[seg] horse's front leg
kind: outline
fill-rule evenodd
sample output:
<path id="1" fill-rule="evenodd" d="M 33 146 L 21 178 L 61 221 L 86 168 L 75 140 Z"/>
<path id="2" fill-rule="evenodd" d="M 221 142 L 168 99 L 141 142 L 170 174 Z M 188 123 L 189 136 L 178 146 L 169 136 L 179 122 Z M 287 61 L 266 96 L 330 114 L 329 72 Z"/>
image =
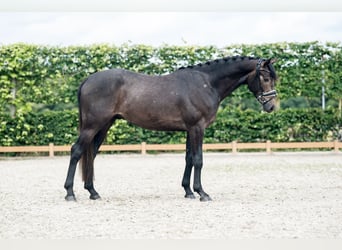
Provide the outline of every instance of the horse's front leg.
<path id="1" fill-rule="evenodd" d="M 182 184 L 186 194 L 185 193 L 185 198 L 195 199 L 194 193 L 192 191 L 190 187 L 190 181 L 193 164 L 192 157 L 190 141 L 189 137 L 189 133 L 187 133 L 186 150 L 186 154 L 185 158 L 186 164 L 183 177 Z"/>
<path id="2" fill-rule="evenodd" d="M 200 201 L 210 201 L 212 200 L 208 194 L 204 191 L 201 182 L 201 172 L 203 164 L 203 156 L 202 147 L 203 143 L 204 129 L 203 129 L 199 127 L 196 127 L 191 130 L 190 131 L 190 139 L 192 158 L 193 163 L 194 167 L 194 182 L 193 187 L 195 192 L 197 192 L 200 196 Z"/>

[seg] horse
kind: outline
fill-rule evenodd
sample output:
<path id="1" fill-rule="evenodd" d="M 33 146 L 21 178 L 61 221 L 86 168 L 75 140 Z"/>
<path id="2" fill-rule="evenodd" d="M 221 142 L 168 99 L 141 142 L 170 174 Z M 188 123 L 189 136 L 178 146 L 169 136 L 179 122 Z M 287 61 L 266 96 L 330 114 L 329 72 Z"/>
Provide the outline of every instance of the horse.
<path id="1" fill-rule="evenodd" d="M 240 56 L 226 57 L 201 64 L 180 68 L 171 73 L 164 75 L 150 75 L 138 73 L 123 69 L 109 69 L 92 74 L 82 82 L 78 90 L 79 118 L 79 136 L 76 142 L 71 147 L 70 161 L 64 187 L 68 194 L 64 198 L 68 201 L 77 201 L 73 189 L 76 166 L 80 160 L 84 188 L 90 192 L 90 199 L 95 200 L 101 198 L 94 186 L 94 159 L 109 129 L 117 119 L 124 119 L 130 123 L 149 130 L 170 131 L 185 131 L 187 136 L 185 158 L 185 168 L 182 181 L 182 186 L 185 192 L 185 198 L 195 199 L 195 195 L 190 186 L 190 177 L 194 166 L 193 190 L 200 195 L 200 201 L 211 201 L 211 197 L 204 191 L 201 182 L 201 172 L 203 164 L 203 157 L 202 148 L 204 131 L 215 119 L 218 108 L 222 101 L 241 85 L 246 84 L 266 112 L 271 112 L 275 110 L 277 92 L 274 87 L 277 77 L 273 64 L 277 60 Z"/>

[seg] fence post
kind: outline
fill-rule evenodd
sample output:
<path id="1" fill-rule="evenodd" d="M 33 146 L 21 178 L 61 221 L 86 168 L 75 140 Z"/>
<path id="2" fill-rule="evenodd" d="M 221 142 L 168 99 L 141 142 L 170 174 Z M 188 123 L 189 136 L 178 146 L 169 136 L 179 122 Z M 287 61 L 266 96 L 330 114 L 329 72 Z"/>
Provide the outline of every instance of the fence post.
<path id="1" fill-rule="evenodd" d="M 232 141 L 232 153 L 235 154 L 237 153 L 237 142 L 236 141 Z"/>
<path id="2" fill-rule="evenodd" d="M 49 143 L 49 155 L 50 157 L 54 157 L 54 144 L 53 143 Z"/>
<path id="3" fill-rule="evenodd" d="M 268 140 L 266 142 L 266 152 L 269 154 L 271 154 L 271 142 L 272 141 Z"/>
<path id="4" fill-rule="evenodd" d="M 146 142 L 142 142 L 141 145 L 141 153 L 142 155 L 146 155 Z"/>
<path id="5" fill-rule="evenodd" d="M 338 144 L 338 140 L 334 140 L 334 152 L 337 152 L 335 153 L 339 152 Z"/>

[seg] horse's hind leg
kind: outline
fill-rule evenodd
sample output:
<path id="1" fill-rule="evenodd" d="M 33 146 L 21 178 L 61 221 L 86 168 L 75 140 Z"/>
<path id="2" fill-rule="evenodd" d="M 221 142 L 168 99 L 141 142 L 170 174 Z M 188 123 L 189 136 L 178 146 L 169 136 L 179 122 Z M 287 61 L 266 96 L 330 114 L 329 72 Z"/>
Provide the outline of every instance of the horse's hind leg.
<path id="1" fill-rule="evenodd" d="M 68 201 L 75 201 L 76 199 L 73 190 L 74 178 L 76 170 L 77 164 L 80 161 L 81 157 L 86 157 L 87 152 L 89 148 L 93 141 L 94 135 L 94 131 L 93 129 L 90 129 L 86 130 L 82 130 L 78 139 L 76 143 L 72 146 L 69 166 L 67 176 L 64 187 L 66 189 L 67 193 L 66 197 L 64 198 Z M 92 156 L 88 156 L 87 160 L 88 160 L 91 164 L 93 160 Z M 92 166 L 88 167 L 92 169 Z"/>
<path id="2" fill-rule="evenodd" d="M 95 158 L 98 152 L 101 145 L 105 138 L 107 133 L 113 122 L 114 121 L 112 121 L 107 124 L 98 132 L 94 138 L 94 158 Z M 90 180 L 85 180 L 84 184 L 84 188 L 88 190 L 90 194 L 90 199 L 95 200 L 101 198 L 100 196 L 94 188 L 93 179 L 88 179 Z"/>
<path id="3" fill-rule="evenodd" d="M 106 137 L 108 131 L 114 122 L 115 120 L 115 118 L 114 118 L 106 124 L 97 134 L 94 139 L 95 152 L 94 157 L 95 158 L 98 152 L 101 145 Z"/>
<path id="4" fill-rule="evenodd" d="M 84 150 L 81 143 L 80 138 L 82 137 L 79 137 L 77 141 L 71 148 L 71 153 L 69 166 L 67 174 L 67 176 L 64 187 L 66 189 L 67 193 L 66 197 L 64 198 L 68 201 L 75 201 L 76 199 L 73 190 L 74 177 L 75 175 L 77 164 L 80 159 L 82 155 Z"/>

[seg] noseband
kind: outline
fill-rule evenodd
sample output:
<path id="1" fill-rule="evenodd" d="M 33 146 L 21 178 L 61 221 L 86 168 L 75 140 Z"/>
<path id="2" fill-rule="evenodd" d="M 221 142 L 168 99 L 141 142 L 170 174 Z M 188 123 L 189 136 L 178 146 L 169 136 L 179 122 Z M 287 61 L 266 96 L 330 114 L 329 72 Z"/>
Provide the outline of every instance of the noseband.
<path id="1" fill-rule="evenodd" d="M 270 90 L 272 91 L 262 92 L 260 95 L 256 96 L 256 98 L 260 104 L 264 105 L 273 99 L 277 96 L 277 94 L 276 90 Z M 260 71 L 262 71 L 269 72 L 269 71 L 264 69 L 260 69 L 263 61 L 262 59 L 259 59 L 256 68 L 256 78 L 258 78 L 259 84 L 259 88 L 262 89 L 260 85 Z"/>
<path id="2" fill-rule="evenodd" d="M 267 103 L 273 99 L 277 96 L 277 94 L 276 90 L 270 90 L 272 91 L 264 92 L 260 95 L 255 98 L 259 101 L 259 103 L 263 105 Z M 268 97 L 270 98 L 267 98 Z"/>

